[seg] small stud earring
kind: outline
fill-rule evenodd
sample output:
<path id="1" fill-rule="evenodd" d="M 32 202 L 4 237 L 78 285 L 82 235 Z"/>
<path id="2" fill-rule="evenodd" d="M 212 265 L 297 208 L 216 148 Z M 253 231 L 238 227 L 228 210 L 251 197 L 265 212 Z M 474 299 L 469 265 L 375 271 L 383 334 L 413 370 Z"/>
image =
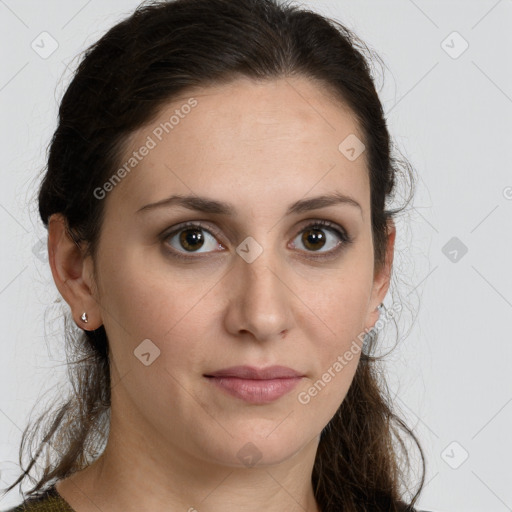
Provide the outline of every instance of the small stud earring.
<path id="1" fill-rule="evenodd" d="M 88 317 L 86 312 L 83 312 L 82 316 L 81 314 L 81 320 L 85 323 L 89 322 L 88 321 Z"/>

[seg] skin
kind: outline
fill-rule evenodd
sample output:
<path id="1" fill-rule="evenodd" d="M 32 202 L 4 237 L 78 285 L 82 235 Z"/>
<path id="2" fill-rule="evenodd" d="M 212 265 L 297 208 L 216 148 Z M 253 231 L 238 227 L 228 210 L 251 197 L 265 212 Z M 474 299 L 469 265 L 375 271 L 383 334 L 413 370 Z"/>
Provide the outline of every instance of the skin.
<path id="1" fill-rule="evenodd" d="M 363 139 L 352 113 L 317 83 L 298 77 L 261 82 L 240 79 L 232 83 L 193 91 L 167 105 L 150 125 L 135 132 L 127 142 L 126 157 L 142 146 L 155 127 L 193 96 L 199 103 L 104 199 L 106 209 L 96 261 L 84 257 L 65 231 L 63 216 L 53 215 L 49 227 L 49 257 L 54 280 L 79 326 L 90 331 L 104 325 L 111 345 L 112 401 L 110 436 L 104 453 L 93 465 L 57 483 L 57 491 L 77 512 L 150 510 L 247 511 L 318 511 L 310 481 L 320 434 L 345 397 L 359 362 L 359 351 L 307 405 L 298 401 L 299 392 L 308 390 L 355 341 L 358 335 L 374 325 L 379 315 L 377 308 L 388 292 L 396 228 L 390 226 L 385 267 L 377 273 L 374 268 L 370 210 L 370 190 L 365 153 L 351 162 L 337 148 L 350 133 Z M 280 364 L 299 370 L 305 375 L 295 389 L 270 404 L 250 404 L 211 385 L 203 374 L 243 363 L 259 367 Z M 173 194 L 194 194 L 232 203 L 238 213 L 233 217 L 195 212 L 177 206 L 136 213 L 143 206 Z M 183 222 L 200 220 L 205 224 L 205 246 L 196 248 L 189 263 L 172 258 L 165 248 L 188 254 L 177 235 L 164 240 L 158 235 Z M 311 248 L 301 243 L 301 236 L 309 222 L 327 219 L 348 232 L 354 240 L 328 259 L 314 260 L 311 255 L 334 253 L 339 236 L 321 225 L 326 242 Z M 335 190 L 353 197 L 362 210 L 343 203 L 285 217 L 288 204 Z M 249 264 L 235 250 L 250 235 L 263 249 L 262 254 Z M 147 338 L 160 349 L 160 355 L 147 367 L 133 352 Z M 250 441 L 261 457 L 253 468 L 243 464 L 236 453 Z M 84 310 L 90 317 L 86 325 L 79 319 Z"/>

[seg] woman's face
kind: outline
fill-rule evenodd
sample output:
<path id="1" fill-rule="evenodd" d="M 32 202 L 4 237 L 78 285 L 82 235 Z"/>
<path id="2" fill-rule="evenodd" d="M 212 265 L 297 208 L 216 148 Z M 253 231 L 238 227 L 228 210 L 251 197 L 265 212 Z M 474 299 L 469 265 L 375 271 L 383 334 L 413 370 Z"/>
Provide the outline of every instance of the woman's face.
<path id="1" fill-rule="evenodd" d="M 135 132 L 122 159 L 125 169 L 117 186 L 105 185 L 105 215 L 95 267 L 97 282 L 89 281 L 100 307 L 88 313 L 99 325 L 104 324 L 110 343 L 113 382 L 112 397 L 112 431 L 139 441 L 131 444 L 150 454 L 235 466 L 277 463 L 318 442 L 318 437 L 344 399 L 358 364 L 362 333 L 374 325 L 389 282 L 374 274 L 369 185 L 366 156 L 361 144 L 362 136 L 350 112 L 331 99 L 318 85 L 305 79 L 283 79 L 258 83 L 244 79 L 222 86 L 195 91 L 168 105 L 149 126 Z M 263 369 L 276 365 L 287 367 L 300 375 L 297 379 L 245 380 L 238 377 L 211 378 L 212 373 L 238 365 Z M 298 203 L 333 194 L 348 196 L 355 202 L 308 203 L 292 209 Z M 190 197 L 188 201 L 149 206 L 173 196 Z M 219 203 L 229 205 L 231 212 L 220 211 Z M 331 226 L 315 226 L 319 221 L 328 221 Z"/>

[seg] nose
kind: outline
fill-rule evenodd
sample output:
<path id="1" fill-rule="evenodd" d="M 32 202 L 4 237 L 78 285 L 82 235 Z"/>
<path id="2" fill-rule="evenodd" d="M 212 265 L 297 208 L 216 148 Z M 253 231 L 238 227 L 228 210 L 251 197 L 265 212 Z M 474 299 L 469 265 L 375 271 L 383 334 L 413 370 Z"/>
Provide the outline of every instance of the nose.
<path id="1" fill-rule="evenodd" d="M 277 258 L 272 256 L 270 251 L 263 251 L 261 255 L 250 263 L 241 258 L 235 262 L 236 267 L 229 274 L 228 292 L 229 298 L 225 319 L 226 329 L 235 336 L 250 336 L 259 341 L 279 340 L 291 329 L 293 319 L 292 308 L 293 294 L 286 282 L 286 277 L 283 268 L 277 264 Z"/>

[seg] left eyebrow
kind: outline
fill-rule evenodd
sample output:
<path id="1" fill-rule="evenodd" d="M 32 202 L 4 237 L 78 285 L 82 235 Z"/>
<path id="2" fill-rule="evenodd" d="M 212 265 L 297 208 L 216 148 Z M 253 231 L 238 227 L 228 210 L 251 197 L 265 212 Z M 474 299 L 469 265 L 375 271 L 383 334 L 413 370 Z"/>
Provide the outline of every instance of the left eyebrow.
<path id="1" fill-rule="evenodd" d="M 169 207 L 174 205 L 200 212 L 214 214 L 230 216 L 236 216 L 237 212 L 236 209 L 232 204 L 204 197 L 193 195 L 186 196 L 180 195 L 174 195 L 156 202 L 148 204 L 140 208 L 136 213 L 151 210 L 162 207 Z M 289 205 L 286 215 L 297 214 L 326 207 L 337 204 L 344 204 L 359 208 L 362 217 L 362 207 L 356 200 L 349 196 L 334 191 L 333 193 L 319 196 L 312 198 L 299 200 Z"/>

